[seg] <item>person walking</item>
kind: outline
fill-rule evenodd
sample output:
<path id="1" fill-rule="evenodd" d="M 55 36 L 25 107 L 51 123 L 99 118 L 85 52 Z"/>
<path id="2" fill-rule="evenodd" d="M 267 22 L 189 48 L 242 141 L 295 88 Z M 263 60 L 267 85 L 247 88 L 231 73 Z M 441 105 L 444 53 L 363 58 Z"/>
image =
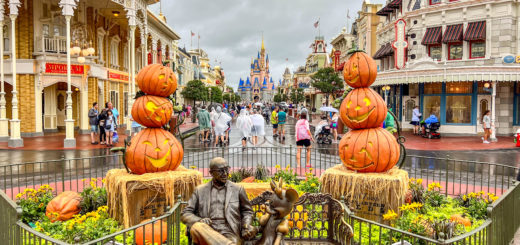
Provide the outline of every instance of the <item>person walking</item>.
<path id="1" fill-rule="evenodd" d="M 483 114 L 482 124 L 484 129 L 484 133 L 483 142 L 485 144 L 489 144 L 489 138 L 491 134 L 491 125 L 490 110 L 486 110 Z"/>
<path id="2" fill-rule="evenodd" d="M 210 133 L 209 131 L 211 128 L 211 120 L 209 112 L 206 110 L 206 106 L 204 104 L 197 114 L 197 116 L 199 127 L 199 132 L 202 132 L 203 134 L 204 142 L 210 141 L 208 139 Z"/>
<path id="3" fill-rule="evenodd" d="M 215 137 L 216 135 L 214 146 L 216 147 L 219 142 L 219 137 L 223 145 L 227 143 L 226 137 L 225 139 L 227 129 L 229 128 L 228 124 L 231 120 L 231 118 L 227 113 L 223 112 L 221 107 L 217 107 L 216 110 L 216 115 L 214 120 L 215 124 L 214 130 L 215 132 Z"/>
<path id="4" fill-rule="evenodd" d="M 419 135 L 420 129 L 420 118 L 422 115 L 419 111 L 419 106 L 415 106 L 412 112 L 412 117 L 411 124 L 415 126 L 414 127 L 413 131 L 414 135 Z"/>
<path id="5" fill-rule="evenodd" d="M 286 114 L 285 110 L 287 109 L 283 108 L 278 112 L 278 125 L 279 129 L 278 130 L 280 134 L 280 138 L 281 140 L 285 140 L 285 126 L 287 117 Z"/>
<path id="6" fill-rule="evenodd" d="M 94 101 L 93 106 L 89 111 L 88 114 L 89 119 L 89 123 L 91 128 L 90 137 L 91 135 L 91 144 L 98 144 L 97 140 L 96 142 L 95 140 L 95 136 L 98 132 L 98 114 L 99 116 L 98 107 L 98 103 Z"/>
<path id="7" fill-rule="evenodd" d="M 247 115 L 247 111 L 245 110 L 241 110 L 236 122 L 236 125 L 239 131 L 241 136 L 242 146 L 242 151 L 246 150 L 247 144 L 247 140 L 251 135 L 253 124 L 250 117 Z"/>
<path id="8" fill-rule="evenodd" d="M 278 113 L 279 109 L 276 105 L 271 113 L 270 121 L 272 125 L 273 129 L 273 137 L 277 137 L 278 135 Z"/>
<path id="9" fill-rule="evenodd" d="M 310 159 L 311 141 L 315 142 L 310 131 L 310 126 L 308 121 L 307 120 L 307 114 L 302 114 L 301 113 L 300 118 L 297 122 L 295 127 L 296 135 L 297 155 L 296 155 L 298 167 L 301 168 L 301 151 L 304 146 L 306 149 L 306 167 L 309 168 L 311 167 L 310 163 Z"/>
<path id="10" fill-rule="evenodd" d="M 265 121 L 261 114 L 262 113 L 258 110 L 253 110 L 252 115 L 250 116 L 253 126 L 251 131 L 252 141 L 254 148 L 252 149 L 256 150 L 256 146 L 258 143 L 258 136 L 264 136 L 265 134 L 264 127 L 265 129 Z"/>
<path id="11" fill-rule="evenodd" d="M 116 120 L 116 122 L 118 122 L 119 116 L 120 115 L 117 109 L 118 108 L 113 107 L 113 103 L 111 102 L 107 102 L 106 107 L 110 110 L 112 111 L 113 115 Z"/>
<path id="12" fill-rule="evenodd" d="M 338 138 L 338 115 L 339 114 L 335 113 L 332 115 L 331 122 L 330 127 L 331 127 L 333 134 L 334 139 L 333 142 L 337 142 Z"/>
<path id="13" fill-rule="evenodd" d="M 107 115 L 108 108 L 104 108 L 98 115 L 98 124 L 100 133 L 99 134 L 99 141 L 101 145 L 105 145 L 106 143 L 106 133 L 105 126 Z"/>
<path id="14" fill-rule="evenodd" d="M 105 124 L 106 138 L 107 138 L 106 143 L 107 146 L 110 147 L 113 145 L 113 139 L 114 133 L 117 129 L 117 123 L 116 118 L 111 110 L 108 110 L 106 116 Z"/>

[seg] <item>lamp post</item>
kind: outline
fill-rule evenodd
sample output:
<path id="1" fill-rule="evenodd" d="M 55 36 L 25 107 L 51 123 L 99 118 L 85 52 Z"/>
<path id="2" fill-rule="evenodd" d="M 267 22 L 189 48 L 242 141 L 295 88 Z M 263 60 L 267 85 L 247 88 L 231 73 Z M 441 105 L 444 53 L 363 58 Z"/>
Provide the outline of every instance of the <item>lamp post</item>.
<path id="1" fill-rule="evenodd" d="M 12 120 L 10 121 L 11 131 L 11 136 L 8 142 L 8 147 L 23 147 L 23 140 L 20 133 L 20 123 L 18 112 L 17 82 L 16 63 L 16 19 L 18 15 L 18 9 L 21 5 L 21 2 L 18 0 L 9 0 L 10 15 L 11 23 L 11 58 L 12 80 Z"/>
<path id="2" fill-rule="evenodd" d="M 129 27 L 130 42 L 129 46 L 130 54 L 130 60 L 129 75 L 130 83 L 129 88 L 130 96 L 128 96 L 128 104 L 127 102 L 129 108 L 127 109 L 130 113 L 133 106 L 135 94 L 135 38 L 136 20 L 136 16 L 135 1 L 132 1 L 130 7 L 126 8 L 128 21 Z M 130 117 L 128 117 L 127 124 L 127 135 L 131 135 L 131 124 Z"/>
<path id="3" fill-rule="evenodd" d="M 390 86 L 386 85 L 387 86 L 383 86 L 382 89 L 384 92 L 384 96 L 385 94 L 384 99 L 385 103 L 388 107 L 388 94 L 391 88 Z"/>
<path id="4" fill-rule="evenodd" d="M 492 94 L 491 99 L 491 132 L 490 139 L 488 139 L 492 142 L 496 142 L 498 141 L 496 137 L 496 125 L 495 127 L 496 119 L 496 81 L 493 81 L 491 85 L 491 91 Z M 486 88 L 489 88 L 489 83 L 485 83 L 484 85 Z"/>
<path id="5" fill-rule="evenodd" d="M 0 95 L 0 141 L 7 141 L 9 138 L 9 125 L 8 127 L 9 122 L 7 118 L 6 107 L 5 93 L 4 84 L 4 60 L 2 57 L 0 60 L 0 88 L 1 86 Z M 4 1 L 0 0 L 0 27 L 3 27 L 4 21 Z M 0 57 L 4 56 L 3 30 L 0 30 Z"/>

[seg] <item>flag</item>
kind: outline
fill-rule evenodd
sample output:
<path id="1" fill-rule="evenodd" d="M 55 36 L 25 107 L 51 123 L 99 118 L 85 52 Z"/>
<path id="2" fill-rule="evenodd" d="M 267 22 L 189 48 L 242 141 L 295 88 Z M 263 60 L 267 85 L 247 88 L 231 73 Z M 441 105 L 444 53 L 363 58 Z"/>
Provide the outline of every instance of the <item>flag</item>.
<path id="1" fill-rule="evenodd" d="M 191 31 L 190 30 L 192 38 L 194 35 L 195 37 L 195 33 Z"/>
<path id="2" fill-rule="evenodd" d="M 286 58 L 286 61 L 288 61 L 288 58 Z"/>
<path id="3" fill-rule="evenodd" d="M 315 28 L 318 28 L 319 24 L 319 20 L 315 22 L 314 25 Z"/>
<path id="4" fill-rule="evenodd" d="M 200 39 L 200 34 L 198 34 L 198 39 Z"/>
<path id="5" fill-rule="evenodd" d="M 348 8 L 347 13 L 347 19 L 350 19 L 349 10 Z"/>

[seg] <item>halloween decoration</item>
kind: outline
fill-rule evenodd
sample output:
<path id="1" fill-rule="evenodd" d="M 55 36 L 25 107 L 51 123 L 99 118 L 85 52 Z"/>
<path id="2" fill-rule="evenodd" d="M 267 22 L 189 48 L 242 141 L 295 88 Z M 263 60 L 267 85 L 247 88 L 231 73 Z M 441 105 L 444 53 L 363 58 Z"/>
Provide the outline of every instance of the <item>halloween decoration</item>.
<path id="1" fill-rule="evenodd" d="M 450 221 L 455 222 L 459 224 L 461 224 L 465 226 L 466 227 L 470 227 L 471 225 L 471 221 L 470 219 L 459 214 L 454 214 L 450 217 Z"/>
<path id="2" fill-rule="evenodd" d="M 340 107 L 340 115 L 342 120 L 349 128 L 354 129 L 372 128 L 379 127 L 386 117 L 387 113 L 387 108 L 383 100 L 379 94 L 370 88 L 359 88 L 351 91 L 343 101 Z"/>
<path id="3" fill-rule="evenodd" d="M 139 97 L 134 103 L 132 107 L 132 116 L 135 121 L 144 126 L 151 128 L 158 128 L 165 124 L 169 123 L 173 110 L 173 106 L 170 101 L 166 98 L 148 95 L 144 95 L 146 96 Z"/>
<path id="4" fill-rule="evenodd" d="M 140 132 L 133 138 L 130 146 L 126 152 L 126 166 L 135 174 L 140 174 L 174 170 L 179 166 L 183 158 L 183 150 L 181 145 L 173 135 L 167 131 L 160 128 L 146 128 Z"/>
<path id="5" fill-rule="evenodd" d="M 149 95 L 153 95 L 157 96 L 166 97 L 172 94 L 176 90 L 177 86 L 177 80 L 176 76 L 172 70 L 168 67 L 161 64 L 152 64 L 147 66 L 140 70 L 137 76 L 136 81 L 140 90 Z"/>
<path id="6" fill-rule="evenodd" d="M 345 65 L 344 64 L 343 74 L 345 82 L 350 86 L 354 88 L 369 87 L 376 80 L 377 72 L 377 66 L 374 60 L 368 55 L 363 51 L 358 50 L 354 52 Z"/>
<path id="7" fill-rule="evenodd" d="M 291 213 L 294 203 L 299 199 L 298 193 L 293 189 L 283 189 L 283 181 L 281 177 L 278 184 L 271 180 L 271 188 L 275 195 L 272 195 L 272 199 L 267 201 L 266 212 L 260 219 L 260 230 L 262 233 L 262 237 L 254 244 L 259 245 L 278 245 L 283 244 L 283 237 L 288 233 L 290 228 L 288 220 L 285 218 Z"/>
<path id="8" fill-rule="evenodd" d="M 167 239 L 167 227 L 166 220 L 158 220 L 150 224 L 137 228 L 135 232 L 135 241 L 137 245 L 163 244 Z M 151 221 L 150 219 L 140 222 L 143 223 Z"/>
<path id="9" fill-rule="evenodd" d="M 78 193 L 70 191 L 66 191 L 61 193 L 50 201 L 46 208 L 46 215 L 52 222 L 59 221 L 65 221 L 71 219 L 72 217 L 80 212 L 80 207 L 81 197 Z"/>
<path id="10" fill-rule="evenodd" d="M 397 162 L 399 158 L 399 145 L 394 136 L 387 131 L 381 128 L 374 128 L 370 129 L 353 130 L 347 133 L 341 140 L 339 144 L 339 154 L 343 163 L 348 169 L 360 172 L 385 172 L 392 168 Z"/>

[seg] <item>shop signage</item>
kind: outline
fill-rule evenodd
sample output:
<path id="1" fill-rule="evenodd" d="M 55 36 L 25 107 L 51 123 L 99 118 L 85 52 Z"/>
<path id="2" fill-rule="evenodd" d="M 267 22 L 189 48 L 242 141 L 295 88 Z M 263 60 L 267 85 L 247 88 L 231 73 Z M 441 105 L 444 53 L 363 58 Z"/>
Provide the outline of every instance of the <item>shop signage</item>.
<path id="1" fill-rule="evenodd" d="M 152 64 L 152 54 L 149 52 L 147 56 L 148 56 L 148 65 Z"/>
<path id="2" fill-rule="evenodd" d="M 117 81 L 128 82 L 129 81 L 129 77 L 128 73 L 118 71 L 114 70 L 108 70 L 108 79 L 111 80 Z"/>
<path id="3" fill-rule="evenodd" d="M 45 66 L 45 72 L 48 73 L 63 74 L 67 74 L 67 64 L 59 63 L 46 63 Z M 84 65 L 71 65 L 71 74 L 78 74 L 83 75 L 85 70 Z"/>
<path id="4" fill-rule="evenodd" d="M 515 56 L 511 55 L 506 55 L 508 56 L 503 57 L 503 62 L 509 64 L 516 63 L 520 63 L 520 55 Z"/>
<path id="5" fill-rule="evenodd" d="M 334 60 L 335 70 L 338 71 L 339 69 L 340 63 L 340 59 L 341 51 L 338 50 L 334 52 Z"/>
<path id="6" fill-rule="evenodd" d="M 394 50 L 395 55 L 394 56 L 396 69 L 399 69 L 404 68 L 406 60 L 406 50 L 408 46 L 408 43 L 406 39 L 406 21 L 403 19 L 399 19 L 394 23 L 395 29 L 395 40 L 392 44 L 392 46 Z"/>

